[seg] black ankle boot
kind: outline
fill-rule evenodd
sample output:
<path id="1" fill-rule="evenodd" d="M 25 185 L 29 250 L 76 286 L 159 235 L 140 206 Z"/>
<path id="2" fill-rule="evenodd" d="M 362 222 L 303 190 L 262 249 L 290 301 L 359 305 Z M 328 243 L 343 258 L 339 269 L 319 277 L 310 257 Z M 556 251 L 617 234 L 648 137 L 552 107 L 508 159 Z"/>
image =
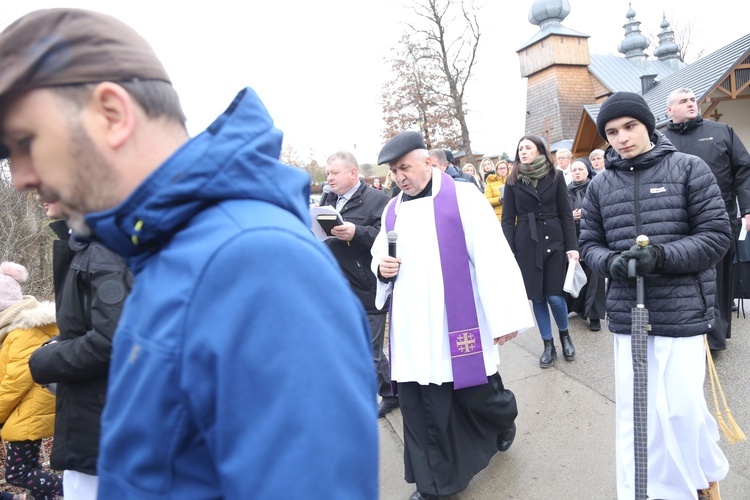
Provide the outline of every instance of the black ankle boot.
<path id="1" fill-rule="evenodd" d="M 561 330 L 559 333 L 562 349 L 563 356 L 566 361 L 574 361 L 576 353 L 575 348 L 570 337 L 568 330 Z"/>
<path id="2" fill-rule="evenodd" d="M 557 358 L 556 350 L 552 339 L 547 340 L 543 339 L 544 346 L 544 350 L 539 362 L 541 368 L 546 368 L 550 367 Z"/>

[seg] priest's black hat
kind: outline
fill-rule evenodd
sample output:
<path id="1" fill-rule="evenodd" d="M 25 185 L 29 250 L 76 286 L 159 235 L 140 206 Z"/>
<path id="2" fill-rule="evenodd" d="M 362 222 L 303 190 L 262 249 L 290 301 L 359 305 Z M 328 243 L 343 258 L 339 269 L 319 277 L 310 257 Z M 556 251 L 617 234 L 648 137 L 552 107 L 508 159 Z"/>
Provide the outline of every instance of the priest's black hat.
<path id="1" fill-rule="evenodd" d="M 419 132 L 411 131 L 405 131 L 398 134 L 392 138 L 384 145 L 379 154 L 377 162 L 379 165 L 392 162 L 417 149 L 426 149 L 424 138 Z"/>

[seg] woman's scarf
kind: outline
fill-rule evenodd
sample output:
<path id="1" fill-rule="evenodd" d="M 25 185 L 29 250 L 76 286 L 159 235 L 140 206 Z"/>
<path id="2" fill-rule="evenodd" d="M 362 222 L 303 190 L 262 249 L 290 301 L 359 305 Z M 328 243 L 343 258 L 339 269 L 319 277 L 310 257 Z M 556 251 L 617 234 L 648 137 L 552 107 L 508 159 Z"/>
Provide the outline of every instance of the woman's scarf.
<path id="1" fill-rule="evenodd" d="M 537 187 L 538 181 L 546 176 L 549 172 L 550 167 L 545 156 L 543 155 L 539 155 L 529 164 L 521 164 L 518 170 L 517 178 L 526 184 L 530 184 L 535 188 Z"/>
<path id="2" fill-rule="evenodd" d="M 585 196 L 586 190 L 590 182 L 590 178 L 586 178 L 583 182 L 577 183 L 575 181 L 568 185 L 568 189 L 571 200 L 574 200 L 574 210 L 581 209 L 583 200 Z"/>

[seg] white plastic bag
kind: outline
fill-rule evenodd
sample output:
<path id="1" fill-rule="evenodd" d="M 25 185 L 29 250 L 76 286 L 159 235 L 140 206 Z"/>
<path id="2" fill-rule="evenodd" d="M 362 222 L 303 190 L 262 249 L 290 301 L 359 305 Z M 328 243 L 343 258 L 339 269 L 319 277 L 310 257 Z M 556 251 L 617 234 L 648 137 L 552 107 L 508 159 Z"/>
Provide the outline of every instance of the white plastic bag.
<path id="1" fill-rule="evenodd" d="M 570 260 L 568 266 L 563 288 L 565 292 L 569 293 L 573 298 L 577 298 L 581 290 L 587 284 L 587 278 L 585 273 L 579 263 L 573 260 Z"/>

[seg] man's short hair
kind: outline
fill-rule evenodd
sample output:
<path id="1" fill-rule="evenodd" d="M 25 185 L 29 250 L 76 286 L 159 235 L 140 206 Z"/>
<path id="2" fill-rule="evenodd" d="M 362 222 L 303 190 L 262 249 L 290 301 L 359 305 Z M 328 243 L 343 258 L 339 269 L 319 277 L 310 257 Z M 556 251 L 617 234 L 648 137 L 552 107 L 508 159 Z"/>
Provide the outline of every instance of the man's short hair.
<path id="1" fill-rule="evenodd" d="M 604 156 L 604 151 L 600 149 L 596 149 L 592 151 L 591 152 L 589 156 L 589 160 L 591 160 L 596 156 Z"/>
<path id="2" fill-rule="evenodd" d="M 433 149 L 429 150 L 428 155 L 437 159 L 441 166 L 447 162 L 448 160 L 445 151 L 442 149 Z"/>
<path id="3" fill-rule="evenodd" d="M 157 80 L 143 80 L 145 81 L 118 82 L 138 104 L 149 118 L 165 118 L 169 121 L 177 123 L 184 127 L 186 119 L 177 94 L 172 85 L 166 82 Z M 98 83 L 50 87 L 51 91 L 60 96 L 78 109 L 82 108 L 87 102 Z"/>
<path id="4" fill-rule="evenodd" d="M 686 87 L 682 87 L 672 91 L 668 96 L 666 103 L 667 107 L 671 107 L 677 95 L 684 93 L 689 93 L 695 95 L 694 91 L 691 89 Z"/>
<path id="5" fill-rule="evenodd" d="M 352 167 L 358 170 L 358 163 L 356 159 L 353 154 L 347 151 L 338 151 L 329 156 L 326 161 L 326 165 L 332 161 L 337 160 L 341 160 Z"/>

